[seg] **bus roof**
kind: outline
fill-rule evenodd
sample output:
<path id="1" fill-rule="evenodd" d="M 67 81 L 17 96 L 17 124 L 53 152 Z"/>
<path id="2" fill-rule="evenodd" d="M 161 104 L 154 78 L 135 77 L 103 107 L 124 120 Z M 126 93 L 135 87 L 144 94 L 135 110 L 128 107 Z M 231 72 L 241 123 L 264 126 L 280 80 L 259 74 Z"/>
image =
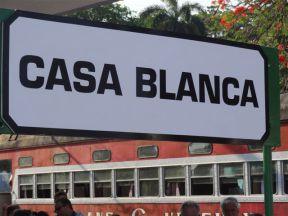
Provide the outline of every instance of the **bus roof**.
<path id="1" fill-rule="evenodd" d="M 87 142 L 91 141 L 96 142 L 100 141 L 107 140 L 107 138 L 98 138 L 76 137 L 54 136 L 24 135 L 9 135 L 1 134 L 0 137 L 0 151 L 2 150 L 17 149 L 23 148 L 40 147 L 54 145 L 64 145 L 68 143 L 70 144 L 83 142 Z"/>

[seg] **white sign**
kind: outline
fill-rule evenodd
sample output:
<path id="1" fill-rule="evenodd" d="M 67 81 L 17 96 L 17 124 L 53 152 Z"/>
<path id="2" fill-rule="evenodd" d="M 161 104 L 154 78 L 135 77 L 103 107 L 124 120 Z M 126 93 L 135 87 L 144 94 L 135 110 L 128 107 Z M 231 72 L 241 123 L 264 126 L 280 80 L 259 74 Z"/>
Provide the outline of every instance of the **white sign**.
<path id="1" fill-rule="evenodd" d="M 193 141 L 242 142 L 252 142 L 263 141 L 267 135 L 268 122 L 266 92 L 266 61 L 261 52 L 261 47 L 206 38 L 168 33 L 104 24 L 97 24 L 66 18 L 17 11 L 5 24 L 4 41 L 3 104 L 3 118 L 16 133 L 33 134 L 46 134 L 94 136 L 109 136 L 131 138 Z"/>

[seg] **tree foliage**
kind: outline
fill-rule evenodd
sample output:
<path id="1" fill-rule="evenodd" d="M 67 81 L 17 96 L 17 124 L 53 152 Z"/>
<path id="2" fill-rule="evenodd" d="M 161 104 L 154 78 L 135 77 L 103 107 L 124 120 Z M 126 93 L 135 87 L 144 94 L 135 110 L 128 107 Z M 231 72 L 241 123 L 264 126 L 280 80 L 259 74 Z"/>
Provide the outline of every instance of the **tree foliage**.
<path id="1" fill-rule="evenodd" d="M 119 24 L 137 26 L 141 25 L 139 18 L 137 17 L 133 11 L 131 11 L 128 7 L 115 3 L 117 4 L 111 4 L 103 5 L 88 9 L 80 11 L 70 15 L 68 16 L 75 17 L 81 19 L 85 19 L 91 21 L 107 22 L 108 23 Z"/>
<path id="2" fill-rule="evenodd" d="M 208 35 L 212 37 L 218 37 L 226 39 L 261 45 L 263 46 L 274 47 L 278 49 L 280 66 L 280 78 L 281 92 L 288 92 L 288 4 L 286 0 L 238 0 L 238 2 L 225 0 L 212 0 L 211 5 L 202 15 L 205 23 L 208 28 Z"/>
<path id="3" fill-rule="evenodd" d="M 177 32 L 182 33 L 186 33 L 200 35 L 206 35 L 206 30 L 205 26 L 203 22 L 195 12 L 199 13 L 202 9 L 199 4 L 192 4 L 188 2 L 180 6 L 177 0 L 162 0 L 165 4 L 165 6 L 153 5 L 147 8 L 140 13 L 140 17 L 145 27 L 162 30 Z"/>

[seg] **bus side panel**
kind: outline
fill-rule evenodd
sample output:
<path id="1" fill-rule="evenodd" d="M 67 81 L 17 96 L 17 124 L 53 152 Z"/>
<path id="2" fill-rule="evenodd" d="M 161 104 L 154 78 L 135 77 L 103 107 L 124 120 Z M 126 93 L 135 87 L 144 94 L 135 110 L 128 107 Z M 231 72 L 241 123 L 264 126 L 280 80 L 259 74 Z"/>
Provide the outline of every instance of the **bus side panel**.
<path id="1" fill-rule="evenodd" d="M 108 204 L 82 205 L 76 204 L 72 206 L 76 212 L 80 212 L 84 214 L 84 216 L 111 216 L 114 212 L 122 216 L 179 216 L 179 210 L 182 204 L 169 204 L 168 203 L 164 204 Z M 220 204 L 216 203 L 201 203 L 200 206 L 201 212 L 201 216 L 221 216 Z M 259 213 L 264 214 L 264 203 L 254 203 L 241 203 L 241 216 L 247 216 L 248 213 Z M 47 211 L 51 215 L 53 215 L 54 205 L 21 205 L 22 208 L 27 209 L 33 209 L 33 211 Z M 274 216 L 280 216 L 285 215 L 288 211 L 288 203 L 274 203 Z"/>

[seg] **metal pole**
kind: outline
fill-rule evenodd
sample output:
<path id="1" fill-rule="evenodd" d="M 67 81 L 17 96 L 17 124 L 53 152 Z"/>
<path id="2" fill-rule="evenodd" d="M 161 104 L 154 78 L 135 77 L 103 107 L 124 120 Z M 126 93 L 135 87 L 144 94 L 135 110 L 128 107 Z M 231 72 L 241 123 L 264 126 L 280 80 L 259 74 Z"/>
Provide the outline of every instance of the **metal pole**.
<path id="1" fill-rule="evenodd" d="M 263 151 L 263 162 L 264 184 L 264 190 L 265 208 L 265 215 L 268 216 L 273 216 L 273 198 L 272 179 L 272 154 L 271 147 L 269 146 L 265 146 L 264 144 Z"/>

